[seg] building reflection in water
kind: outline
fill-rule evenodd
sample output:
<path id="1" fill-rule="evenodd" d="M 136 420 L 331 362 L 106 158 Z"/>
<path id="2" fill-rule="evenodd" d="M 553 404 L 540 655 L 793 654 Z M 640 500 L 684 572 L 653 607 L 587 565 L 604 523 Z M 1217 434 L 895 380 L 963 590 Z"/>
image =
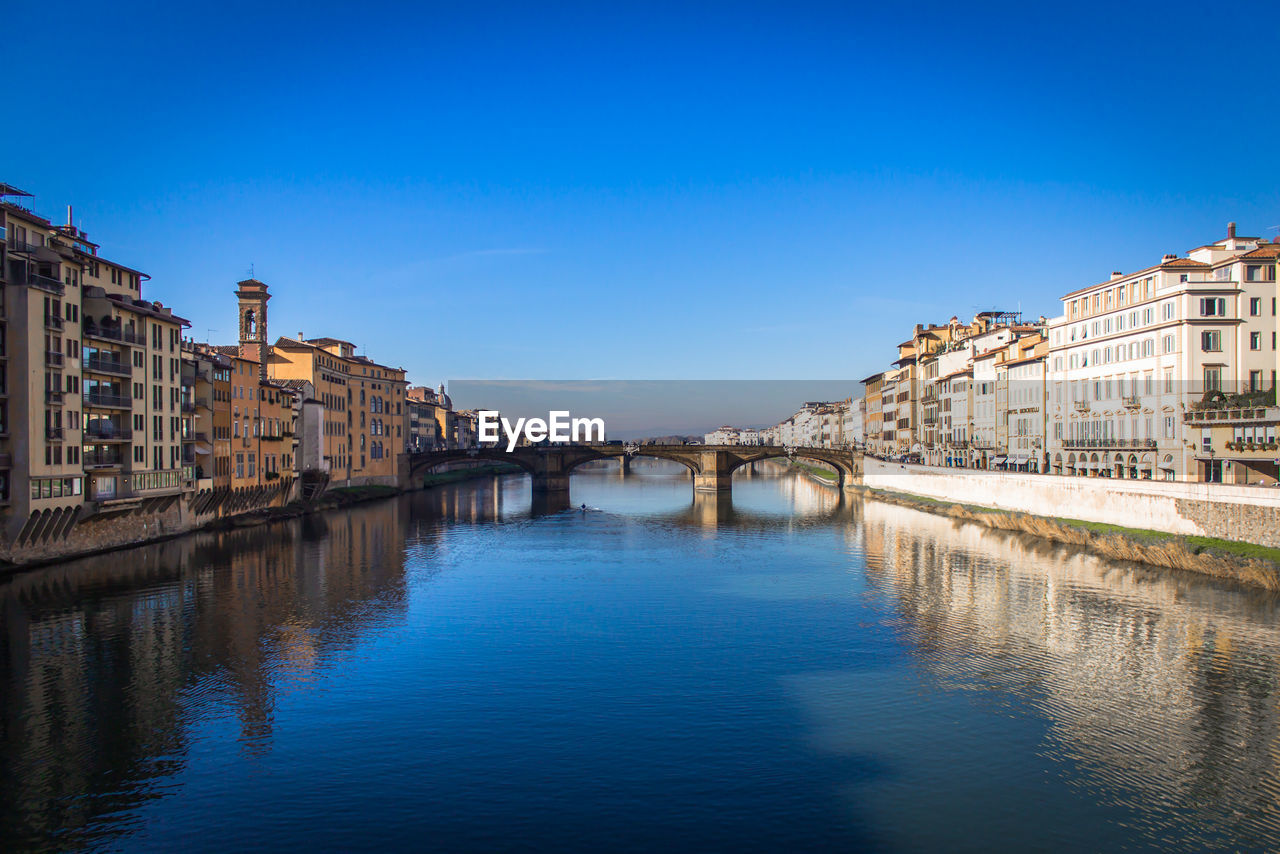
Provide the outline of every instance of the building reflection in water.
<path id="1" fill-rule="evenodd" d="M 1156 839 L 1183 838 L 1189 847 L 1214 847 L 1209 827 L 1243 826 L 1242 839 L 1279 840 L 1280 610 L 1275 597 L 1172 573 L 1116 564 L 1056 545 L 875 501 L 852 499 L 827 486 L 768 467 L 734 480 L 733 498 L 695 497 L 686 475 L 638 466 L 636 477 L 653 477 L 647 512 L 594 516 L 589 528 L 634 525 L 683 530 L 704 541 L 731 531 L 745 549 L 760 532 L 824 530 L 849 547 L 834 571 L 858 595 L 866 583 L 914 662 L 944 689 L 1039 714 L 1047 725 L 1046 755 L 1084 771 L 1077 784 L 1093 787 L 1092 800 L 1126 804 Z M 276 708 L 293 692 L 306 691 L 371 635 L 407 621 L 410 582 L 405 559 L 416 573 L 451 564 L 448 555 L 451 527 L 525 523 L 538 515 L 526 477 L 506 477 L 442 487 L 354 509 L 264 527 L 205 534 L 23 574 L 0 583 L 0 837 L 13 848 L 109 845 L 136 828 L 128 817 L 186 766 L 200 722 L 229 708 L 242 754 L 250 762 L 274 749 Z M 572 487 L 623 505 L 636 491 L 613 469 Z M 851 730 L 867 725 L 864 694 L 849 704 L 829 691 L 822 700 Z M 813 551 L 829 541 L 794 539 Z"/>
<path id="2" fill-rule="evenodd" d="M 900 619 L 899 627 L 918 661 L 947 687 L 998 697 L 1008 690 L 1039 709 L 1049 723 L 1054 757 L 1083 767 L 1094 784 L 1115 802 L 1133 808 L 1154 838 L 1182 837 L 1191 848 L 1212 847 L 1215 838 L 1197 836 L 1208 827 L 1248 827 L 1243 838 L 1276 839 L 1280 833 L 1280 768 L 1276 757 L 1280 739 L 1280 607 L 1275 596 L 1211 582 L 1201 577 L 1112 562 L 1034 538 L 870 500 L 864 506 L 862 528 L 869 575 L 887 594 Z"/>
<path id="3" fill-rule="evenodd" d="M 78 847 L 112 826 L 97 819 L 138 805 L 156 780 L 181 769 L 193 720 L 211 706 L 235 708 L 243 750 L 250 755 L 271 749 L 273 708 L 281 692 L 306 683 L 373 627 L 402 616 L 406 602 L 401 505 L 389 500 L 349 514 L 333 513 L 269 526 L 203 534 L 18 575 L 0 586 L 0 682 L 4 694 L 0 825 L 9 843 Z"/>

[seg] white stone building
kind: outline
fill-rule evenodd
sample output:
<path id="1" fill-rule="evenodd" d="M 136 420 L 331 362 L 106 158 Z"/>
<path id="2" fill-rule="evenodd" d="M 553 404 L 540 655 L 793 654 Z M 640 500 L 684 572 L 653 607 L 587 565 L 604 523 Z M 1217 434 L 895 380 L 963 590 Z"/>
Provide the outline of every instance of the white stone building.
<path id="1" fill-rule="evenodd" d="M 1212 391 L 1234 393 L 1275 387 L 1275 267 L 1280 248 L 1260 238 L 1238 237 L 1231 223 L 1226 238 L 1190 251 L 1186 258 L 1166 254 L 1158 264 L 1131 274 L 1113 273 L 1109 280 L 1062 296 L 1063 314 L 1050 322 L 1049 403 L 1051 471 L 1068 475 L 1179 480 L 1214 480 L 1222 461 L 1201 454 L 1183 429 L 1184 413 Z"/>

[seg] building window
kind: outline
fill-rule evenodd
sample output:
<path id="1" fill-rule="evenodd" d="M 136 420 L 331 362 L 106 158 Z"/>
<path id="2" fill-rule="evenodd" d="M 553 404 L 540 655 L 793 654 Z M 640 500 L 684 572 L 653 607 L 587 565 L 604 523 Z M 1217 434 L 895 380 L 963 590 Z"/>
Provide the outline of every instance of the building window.
<path id="1" fill-rule="evenodd" d="M 1276 280 L 1275 273 L 1275 267 L 1270 265 L 1246 265 L 1246 281 L 1253 282 L 1272 282 Z"/>
<path id="2" fill-rule="evenodd" d="M 1206 392 L 1211 391 L 1221 391 L 1221 367 L 1207 367 L 1204 368 L 1204 389 Z"/>
<path id="3" fill-rule="evenodd" d="M 1262 336 L 1261 332 L 1252 332 L 1250 335 L 1250 350 L 1261 350 Z"/>
<path id="4" fill-rule="evenodd" d="M 1225 298 L 1202 298 L 1200 301 L 1200 314 L 1205 317 L 1214 316 L 1225 316 Z"/>
<path id="5" fill-rule="evenodd" d="M 1202 350 L 1205 352 L 1221 352 L 1221 332 L 1217 330 L 1207 330 L 1202 332 Z"/>

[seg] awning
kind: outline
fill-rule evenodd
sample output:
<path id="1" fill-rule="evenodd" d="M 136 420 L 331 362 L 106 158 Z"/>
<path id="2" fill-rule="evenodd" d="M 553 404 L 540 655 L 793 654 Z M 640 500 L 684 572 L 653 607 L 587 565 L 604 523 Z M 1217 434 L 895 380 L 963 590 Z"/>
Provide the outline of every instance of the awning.
<path id="1" fill-rule="evenodd" d="M 1005 463 L 1008 457 L 1003 456 L 999 456 L 992 460 L 992 465 L 999 465 Z"/>

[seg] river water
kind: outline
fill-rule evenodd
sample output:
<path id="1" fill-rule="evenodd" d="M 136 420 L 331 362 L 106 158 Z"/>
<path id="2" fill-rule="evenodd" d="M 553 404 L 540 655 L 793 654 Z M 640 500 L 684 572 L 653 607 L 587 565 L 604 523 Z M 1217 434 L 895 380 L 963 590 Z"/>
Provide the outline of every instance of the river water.
<path id="1" fill-rule="evenodd" d="M 268 527 L 205 534 L 27 573 L 0 581 L 0 849 L 229 850 L 248 848 L 498 850 L 1111 850 L 1275 849 L 1280 846 L 1280 610 L 1274 596 L 1185 575 L 1109 562 L 1071 549 L 883 503 L 841 498 L 829 488 L 773 468 L 735 478 L 733 502 L 691 503 L 691 483 L 680 470 L 637 462 L 630 477 L 608 467 L 575 474 L 572 498 L 593 510 L 534 514 L 523 476 L 470 482 Z"/>

